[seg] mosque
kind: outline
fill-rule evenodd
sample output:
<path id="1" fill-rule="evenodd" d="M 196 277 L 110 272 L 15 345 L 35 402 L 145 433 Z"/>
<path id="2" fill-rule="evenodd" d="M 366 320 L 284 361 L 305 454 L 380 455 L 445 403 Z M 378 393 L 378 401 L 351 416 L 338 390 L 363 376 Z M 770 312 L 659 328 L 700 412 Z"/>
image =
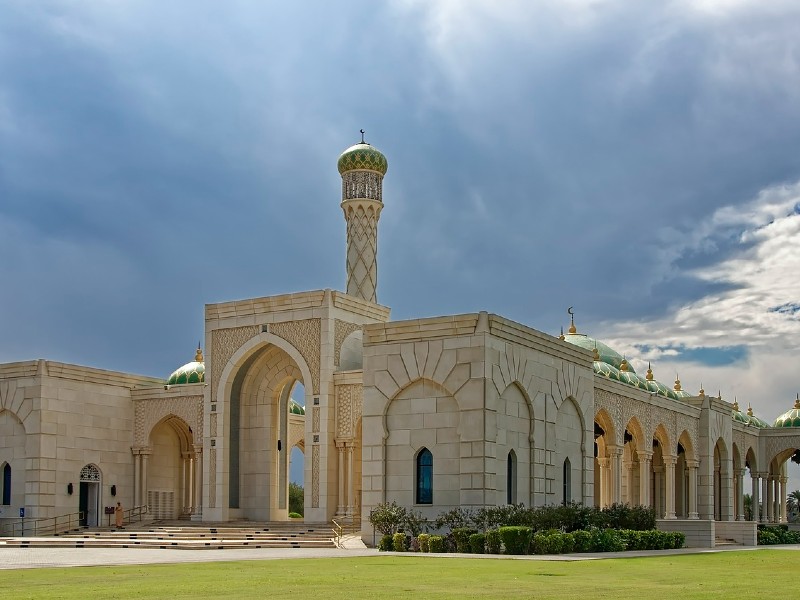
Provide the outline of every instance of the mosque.
<path id="1" fill-rule="evenodd" d="M 654 506 L 662 529 L 685 531 L 689 545 L 713 546 L 718 537 L 755 545 L 756 521 L 778 523 L 787 521 L 787 460 L 800 457 L 800 399 L 772 424 L 701 389 L 695 393 L 656 380 L 651 369 L 639 375 L 622 355 L 570 324 L 568 332 L 556 337 L 488 312 L 399 321 L 390 320 L 390 309 L 377 303 L 377 233 L 383 205 L 382 185 L 388 166 L 386 157 L 362 139 L 338 158 L 346 231 L 346 293 L 328 289 L 213 304 L 205 306 L 205 349 L 166 380 L 45 360 L 0 364 L 0 468 L 3 476 L 0 521 L 19 518 L 20 507 L 33 519 L 81 512 L 86 525 L 102 523 L 103 508 L 121 501 L 125 507 L 147 506 L 151 517 L 212 522 L 239 520 L 279 521 L 288 519 L 289 456 L 294 447 L 302 450 L 306 522 L 323 523 L 340 516 L 361 522 L 364 539 L 373 538 L 367 515 L 377 504 L 391 500 L 431 517 L 453 507 L 520 503 L 536 505 L 572 502 L 601 506 L 622 502 Z M 745 511 L 744 494 L 751 494 L 754 511 Z"/>

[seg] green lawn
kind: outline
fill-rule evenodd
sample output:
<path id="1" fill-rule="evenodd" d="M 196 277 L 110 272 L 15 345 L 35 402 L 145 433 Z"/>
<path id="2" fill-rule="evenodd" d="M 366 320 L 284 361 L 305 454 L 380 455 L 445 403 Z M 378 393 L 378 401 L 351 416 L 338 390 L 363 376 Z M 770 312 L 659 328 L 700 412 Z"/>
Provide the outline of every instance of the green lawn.
<path id="1" fill-rule="evenodd" d="M 780 583 L 794 571 L 798 553 L 778 550 L 764 550 L 721 553 L 573 562 L 442 558 L 394 556 L 330 559 L 298 559 L 171 565 L 0 570 L 0 598 L 73 598 L 84 600 L 99 598 L 311 598 L 322 600 L 369 598 L 433 600 L 443 598 L 514 598 L 557 599 L 640 598 L 646 600 L 720 598 L 776 598 L 791 591 Z"/>

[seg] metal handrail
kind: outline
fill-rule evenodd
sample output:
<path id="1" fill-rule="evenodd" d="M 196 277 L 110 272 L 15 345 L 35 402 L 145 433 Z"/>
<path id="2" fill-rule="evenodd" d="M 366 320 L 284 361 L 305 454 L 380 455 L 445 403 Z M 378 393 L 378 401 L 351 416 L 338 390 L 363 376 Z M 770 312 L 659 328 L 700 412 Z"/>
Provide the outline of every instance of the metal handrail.
<path id="1" fill-rule="evenodd" d="M 10 537 L 24 537 L 27 533 L 34 536 L 45 535 L 55 535 L 74 528 L 80 527 L 84 516 L 84 512 L 80 511 L 79 512 L 38 519 L 20 518 L 9 522 L 3 523 L 2 530 L 4 535 L 10 526 Z"/>
<path id="2" fill-rule="evenodd" d="M 360 529 L 360 517 L 357 515 L 353 515 L 349 524 L 345 523 L 341 524 L 334 519 L 332 519 L 333 526 L 332 530 L 335 536 L 335 540 L 337 547 L 341 547 L 341 538 L 347 533 L 353 534 L 358 532 Z"/>
<path id="3" fill-rule="evenodd" d="M 149 505 L 140 505 L 127 510 L 123 511 L 123 523 L 129 523 L 134 522 L 135 518 L 139 523 L 144 519 L 144 515 L 148 514 L 149 510 Z"/>

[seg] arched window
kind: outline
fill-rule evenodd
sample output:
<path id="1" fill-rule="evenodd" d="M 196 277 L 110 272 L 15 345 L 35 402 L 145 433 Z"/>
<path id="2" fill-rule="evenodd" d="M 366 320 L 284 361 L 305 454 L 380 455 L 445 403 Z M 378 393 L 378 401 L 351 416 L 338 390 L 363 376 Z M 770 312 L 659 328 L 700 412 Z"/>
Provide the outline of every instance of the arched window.
<path id="1" fill-rule="evenodd" d="M 10 464 L 6 463 L 3 468 L 2 502 L 2 505 L 11 505 L 11 468 Z"/>
<path id="2" fill-rule="evenodd" d="M 512 449 L 508 454 L 507 459 L 507 504 L 516 504 L 517 478 L 517 461 L 515 453 Z"/>
<path id="3" fill-rule="evenodd" d="M 569 458 L 565 458 L 563 465 L 563 504 L 565 505 L 571 503 L 571 466 Z"/>
<path id="4" fill-rule="evenodd" d="M 433 457 L 431 452 L 427 448 L 423 448 L 417 455 L 416 464 L 416 504 L 432 504 Z"/>

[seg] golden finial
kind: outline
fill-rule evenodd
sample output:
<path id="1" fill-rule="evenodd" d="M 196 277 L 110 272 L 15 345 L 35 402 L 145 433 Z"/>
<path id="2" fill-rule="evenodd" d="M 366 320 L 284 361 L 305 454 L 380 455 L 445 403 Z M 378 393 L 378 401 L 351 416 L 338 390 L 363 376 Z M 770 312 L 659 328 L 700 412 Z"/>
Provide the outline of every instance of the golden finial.
<path id="1" fill-rule="evenodd" d="M 195 362 L 204 362 L 204 360 L 203 353 L 201 348 L 200 343 L 198 343 L 198 347 L 196 351 L 195 360 Z"/>
<path id="2" fill-rule="evenodd" d="M 655 378 L 654 377 L 651 367 L 651 364 L 649 360 L 648 362 L 648 368 L 646 374 L 646 380 L 651 381 Z"/>
<path id="3" fill-rule="evenodd" d="M 571 320 L 571 324 L 568 331 L 571 334 L 576 334 L 577 330 L 574 323 L 574 317 L 573 306 L 569 307 L 567 311 L 570 316 Z"/>
<path id="4" fill-rule="evenodd" d="M 562 325 L 560 334 L 559 339 L 563 341 L 565 340 L 564 330 Z"/>
<path id="5" fill-rule="evenodd" d="M 796 399 L 794 406 L 795 409 L 800 409 L 800 394 L 797 394 Z"/>
<path id="6" fill-rule="evenodd" d="M 593 357 L 594 361 L 600 361 L 601 359 L 596 343 L 593 350 Z"/>
<path id="7" fill-rule="evenodd" d="M 753 417 L 754 415 L 754 413 L 751 405 L 748 402 L 748 407 L 747 414 L 749 417 Z"/>
<path id="8" fill-rule="evenodd" d="M 674 390 L 677 391 L 682 391 L 680 379 L 679 381 L 679 376 L 676 372 L 676 379 L 674 385 Z"/>
<path id="9" fill-rule="evenodd" d="M 699 397 L 705 397 L 705 390 L 703 389 L 703 385 L 701 382 L 701 387 L 698 394 Z"/>
<path id="10" fill-rule="evenodd" d="M 623 357 L 619 370 L 623 372 L 628 372 L 628 364 L 627 359 Z"/>
<path id="11" fill-rule="evenodd" d="M 739 407 L 737 398 L 735 396 L 735 399 L 733 405 L 733 410 L 737 412 L 740 412 L 740 408 Z"/>

